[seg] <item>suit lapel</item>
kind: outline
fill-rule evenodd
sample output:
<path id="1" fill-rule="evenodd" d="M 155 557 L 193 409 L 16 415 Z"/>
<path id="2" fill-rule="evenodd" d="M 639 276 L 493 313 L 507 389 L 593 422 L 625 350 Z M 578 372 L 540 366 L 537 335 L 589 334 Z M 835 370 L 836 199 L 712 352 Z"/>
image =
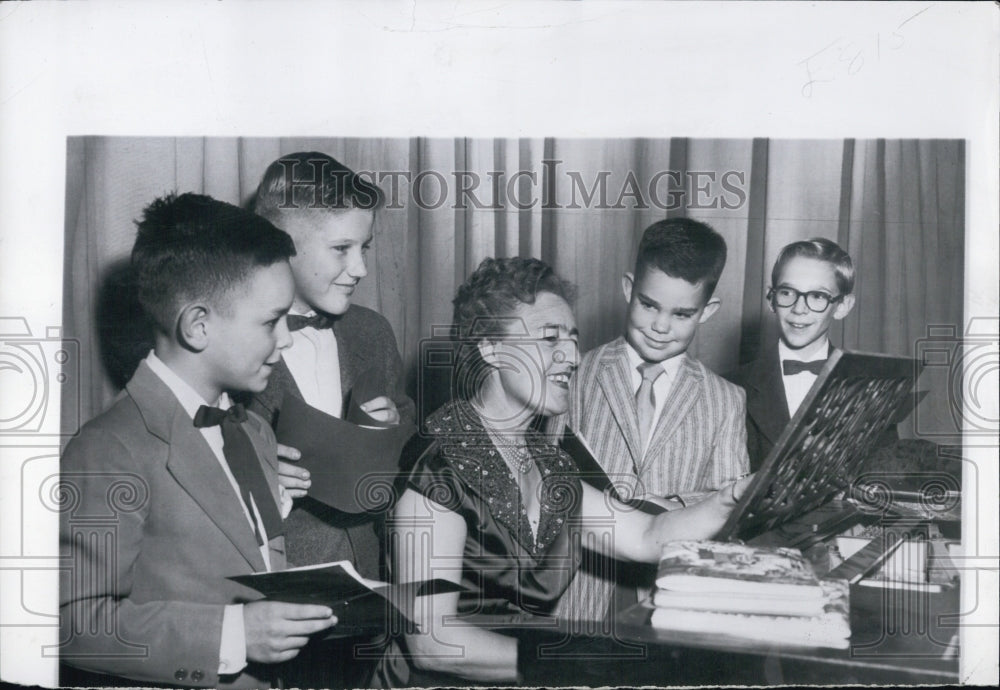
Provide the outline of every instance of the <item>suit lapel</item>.
<path id="1" fill-rule="evenodd" d="M 372 348 L 354 346 L 360 334 L 351 331 L 350 323 L 345 324 L 345 319 L 350 321 L 350 310 L 334 322 L 333 330 L 337 343 L 342 395 L 345 401 L 355 382 L 356 376 L 367 369 L 369 365 Z"/>
<path id="2" fill-rule="evenodd" d="M 608 400 L 611 412 L 623 436 L 632 459 L 633 469 L 637 469 L 642 455 L 642 446 L 639 436 L 636 406 L 630 373 L 628 370 L 624 339 L 619 339 L 603 354 L 598 376 L 598 384 Z"/>
<path id="3" fill-rule="evenodd" d="M 705 375 L 697 363 L 685 355 L 680 355 L 684 358 L 677 369 L 676 378 L 670 385 L 668 395 L 660 415 L 654 424 L 654 430 L 645 457 L 658 457 L 661 447 L 665 445 L 681 425 L 683 420 L 693 408 L 703 389 L 701 385 Z"/>
<path id="4" fill-rule="evenodd" d="M 266 568 L 252 529 L 239 498 L 204 438 L 193 426 L 189 417 L 178 405 L 175 416 L 167 468 L 177 481 L 199 505 L 206 514 L 228 538 L 256 571 L 262 571 Z"/>
<path id="5" fill-rule="evenodd" d="M 127 386 L 128 391 L 135 401 L 149 431 L 166 442 L 169 447 L 167 470 L 235 546 L 255 571 L 263 571 L 266 567 L 239 497 L 234 491 L 212 450 L 168 387 L 143 362 Z"/>
<path id="6" fill-rule="evenodd" d="M 747 410 L 749 415 L 764 436 L 773 444 L 777 441 L 790 419 L 784 388 L 781 369 L 776 347 L 771 347 L 757 363 L 748 379 L 747 402 Z"/>

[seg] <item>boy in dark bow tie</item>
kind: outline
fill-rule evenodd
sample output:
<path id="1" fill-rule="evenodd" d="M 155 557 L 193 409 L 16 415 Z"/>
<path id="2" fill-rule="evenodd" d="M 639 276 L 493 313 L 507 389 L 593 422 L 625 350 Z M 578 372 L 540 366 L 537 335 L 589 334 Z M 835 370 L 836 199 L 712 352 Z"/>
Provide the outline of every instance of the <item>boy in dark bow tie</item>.
<path id="1" fill-rule="evenodd" d="M 789 421 L 800 406 L 832 351 L 828 333 L 833 323 L 846 317 L 854 306 L 854 268 L 850 255 L 832 241 L 822 237 L 790 243 L 781 250 L 772 270 L 772 281 L 766 297 L 771 310 L 777 317 L 781 333 L 778 343 L 759 358 L 743 366 L 728 378 L 747 391 L 747 439 L 751 468 L 757 471 Z"/>
<path id="2" fill-rule="evenodd" d="M 383 203 L 383 191 L 330 156 L 316 151 L 284 155 L 269 165 L 259 185 L 251 209 L 291 235 L 297 253 L 290 261 L 296 294 L 288 319 L 293 344 L 284 350 L 266 389 L 254 394 L 248 405 L 276 426 L 284 396 L 292 395 L 326 414 L 343 418 L 350 393 L 365 372 L 377 371 L 385 390 L 371 400 L 357 400 L 362 410 L 382 424 L 410 424 L 415 418 L 415 405 L 403 392 L 402 363 L 394 334 L 387 320 L 375 311 L 351 303 L 356 286 L 368 273 L 366 256 L 372 244 L 375 212 Z M 309 472 L 291 462 L 279 463 L 280 483 L 297 500 L 284 524 L 288 563 L 295 566 L 349 560 L 363 577 L 383 580 L 382 514 L 346 514 L 302 494 L 310 487 Z M 371 640 L 315 640 L 305 648 L 294 670 L 306 673 L 286 676 L 289 686 L 352 687 L 368 686 L 372 663 L 362 661 L 354 650 L 355 644 L 370 646 Z M 278 457 L 292 461 L 299 459 L 299 450 L 278 444 Z M 369 466 L 370 458 L 358 457 L 355 462 L 362 471 Z"/>
<path id="3" fill-rule="evenodd" d="M 60 521 L 61 555 L 72 563 L 60 585 L 62 685 L 169 684 L 205 687 L 265 687 L 276 681 L 273 664 L 294 658 L 310 635 L 337 623 L 329 607 L 261 601 L 257 592 L 227 579 L 231 576 L 284 569 L 285 560 L 275 438 L 262 418 L 230 404 L 227 391 L 262 391 L 281 352 L 291 342 L 284 319 L 294 295 L 288 258 L 295 253 L 290 237 L 265 220 L 238 208 L 198 194 L 159 199 L 145 209 L 132 254 L 141 303 L 155 324 L 155 345 L 112 406 L 81 429 L 62 456 L 61 479 L 66 495 L 74 497 Z M 88 677 L 73 669 L 102 674 Z"/>
<path id="4" fill-rule="evenodd" d="M 385 381 L 385 394 L 361 402 L 361 408 L 379 422 L 394 424 L 414 421 L 414 403 L 403 393 L 402 364 L 392 329 L 386 319 L 373 310 L 350 304 L 357 284 L 368 274 L 366 256 L 372 243 L 375 212 L 383 203 L 382 190 L 328 155 L 316 151 L 284 155 L 269 165 L 259 186 L 251 209 L 291 235 L 297 252 L 290 261 L 296 292 L 288 320 L 293 342 L 280 359 L 266 389 L 253 395 L 250 406 L 275 426 L 284 395 L 289 394 L 330 415 L 343 418 L 345 402 L 359 375 L 374 368 Z M 375 526 L 378 516 L 349 516 L 307 497 L 297 502 L 285 524 L 288 562 L 297 566 L 350 559 L 361 575 L 380 579 L 380 546 Z M 309 487 L 308 472 L 286 461 L 281 466 L 282 482 L 296 498 Z M 279 455 L 295 461 L 298 451 L 279 446 Z"/>

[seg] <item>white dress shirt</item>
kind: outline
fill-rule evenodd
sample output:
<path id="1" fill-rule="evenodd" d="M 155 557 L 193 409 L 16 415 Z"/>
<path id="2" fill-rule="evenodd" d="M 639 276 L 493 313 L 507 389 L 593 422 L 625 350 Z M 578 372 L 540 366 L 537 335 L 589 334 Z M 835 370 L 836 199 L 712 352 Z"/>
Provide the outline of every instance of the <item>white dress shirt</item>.
<path id="1" fill-rule="evenodd" d="M 243 613 L 243 605 L 226 605 L 224 609 L 220 647 L 219 674 L 239 673 L 246 665 L 246 643 Z M 211 405 L 227 410 L 231 405 L 230 397 L 224 392 L 215 403 L 208 402 L 151 351 L 146 360 L 148 366 L 172 392 L 192 421 L 201 405 Z M 267 571 L 271 570 L 268 539 L 264 525 L 251 496 L 251 506 L 246 506 L 242 498 L 238 484 L 225 459 L 223 449 L 224 443 L 220 426 L 199 428 L 233 489 L 235 497 L 242 507 L 252 530 L 255 522 L 264 542 L 260 549 Z"/>
<path id="2" fill-rule="evenodd" d="M 338 345 L 332 328 L 318 329 L 307 327 L 291 333 L 293 344 L 282 352 L 282 356 L 298 388 L 307 404 L 335 417 L 341 417 L 343 404 Z M 302 316 L 311 316 L 316 312 L 310 312 Z"/>
<path id="3" fill-rule="evenodd" d="M 653 420 L 647 435 L 641 442 L 644 453 L 658 425 L 660 416 L 677 375 L 678 370 L 686 353 L 682 353 L 660 363 L 665 373 L 657 377 L 653 384 L 654 402 L 655 402 Z M 637 394 L 642 382 L 642 376 L 637 368 L 644 361 L 630 344 L 626 343 L 626 347 L 633 391 L 633 397 Z"/>
<path id="4" fill-rule="evenodd" d="M 782 378 L 790 418 L 794 416 L 817 378 L 817 375 L 807 371 L 803 371 L 790 376 L 782 374 Z M 829 339 L 825 337 L 802 350 L 794 350 L 786 346 L 783 341 L 779 340 L 778 347 L 779 364 L 786 359 L 807 362 L 827 359 L 829 355 Z"/>

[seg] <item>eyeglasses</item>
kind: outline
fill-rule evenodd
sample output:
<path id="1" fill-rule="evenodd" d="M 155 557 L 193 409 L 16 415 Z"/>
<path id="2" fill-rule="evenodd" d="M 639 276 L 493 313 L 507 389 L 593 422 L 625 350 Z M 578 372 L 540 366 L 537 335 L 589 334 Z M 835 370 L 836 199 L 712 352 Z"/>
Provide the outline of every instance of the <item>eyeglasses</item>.
<path id="1" fill-rule="evenodd" d="M 833 296 L 821 291 L 801 292 L 793 288 L 783 286 L 776 289 L 772 288 L 768 289 L 767 298 L 774 306 L 786 308 L 795 306 L 800 297 L 804 297 L 807 308 L 811 311 L 821 313 L 826 311 L 832 303 L 837 303 L 843 299 L 843 295 Z"/>

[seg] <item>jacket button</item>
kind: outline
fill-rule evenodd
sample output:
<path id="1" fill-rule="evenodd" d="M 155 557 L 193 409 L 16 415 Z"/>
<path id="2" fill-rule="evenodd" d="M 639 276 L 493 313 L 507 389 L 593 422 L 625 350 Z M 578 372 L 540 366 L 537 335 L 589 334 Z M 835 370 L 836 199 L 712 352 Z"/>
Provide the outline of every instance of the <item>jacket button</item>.
<path id="1" fill-rule="evenodd" d="M 174 676 L 175 680 L 181 681 L 185 680 L 187 676 L 187 671 L 183 668 L 175 671 Z"/>
<path id="2" fill-rule="evenodd" d="M 203 672 L 200 670 L 195 670 L 191 672 L 191 679 L 196 682 L 202 680 L 204 676 Z"/>

